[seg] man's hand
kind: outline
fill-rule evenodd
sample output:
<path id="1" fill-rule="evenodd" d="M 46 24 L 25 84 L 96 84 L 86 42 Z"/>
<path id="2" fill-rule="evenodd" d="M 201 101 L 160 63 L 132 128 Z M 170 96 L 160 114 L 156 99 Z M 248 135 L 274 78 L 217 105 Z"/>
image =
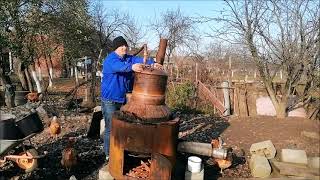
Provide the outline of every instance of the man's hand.
<path id="1" fill-rule="evenodd" d="M 153 65 L 154 69 L 164 70 L 163 69 L 163 65 L 162 65 L 158 63 L 154 63 Z"/>
<path id="2" fill-rule="evenodd" d="M 139 72 L 143 71 L 144 65 L 145 64 L 138 63 L 137 64 L 133 64 L 132 66 L 132 70 L 135 72 Z"/>

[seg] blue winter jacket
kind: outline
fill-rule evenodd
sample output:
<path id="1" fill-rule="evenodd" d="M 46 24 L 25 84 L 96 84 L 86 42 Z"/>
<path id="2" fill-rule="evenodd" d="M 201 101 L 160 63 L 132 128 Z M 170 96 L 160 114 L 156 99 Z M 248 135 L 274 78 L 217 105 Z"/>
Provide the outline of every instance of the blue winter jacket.
<path id="1" fill-rule="evenodd" d="M 144 58 L 130 55 L 125 55 L 123 58 L 114 52 L 112 52 L 107 56 L 103 62 L 103 72 L 102 70 L 103 75 L 101 85 L 101 100 L 105 101 L 109 101 L 121 103 L 126 103 L 126 93 L 131 92 L 133 87 L 133 74 L 132 65 L 138 63 L 143 63 L 143 59 Z M 147 64 L 152 64 L 155 62 L 151 59 L 147 59 Z"/>

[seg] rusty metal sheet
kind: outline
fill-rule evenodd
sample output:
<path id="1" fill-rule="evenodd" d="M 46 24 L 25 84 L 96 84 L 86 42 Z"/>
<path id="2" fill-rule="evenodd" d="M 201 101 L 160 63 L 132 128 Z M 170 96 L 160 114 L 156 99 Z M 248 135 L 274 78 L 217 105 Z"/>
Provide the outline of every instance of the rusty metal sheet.
<path id="1" fill-rule="evenodd" d="M 160 180 L 158 179 L 165 180 L 170 180 L 171 178 L 172 168 L 173 168 L 170 161 L 164 156 L 158 153 L 154 153 L 152 156 L 151 169 L 150 171 L 151 175 L 150 179 L 153 180 Z"/>
<path id="2" fill-rule="evenodd" d="M 110 138 L 110 158 L 109 167 L 110 173 L 114 178 L 119 179 L 124 179 L 129 178 L 124 175 L 125 159 L 125 151 L 140 153 L 150 153 L 152 157 L 155 154 L 161 154 L 170 162 L 170 167 L 174 166 L 176 159 L 176 151 L 178 131 L 179 118 L 164 122 L 152 124 L 148 123 L 142 123 L 130 122 L 124 119 L 118 119 L 117 116 L 113 116 L 112 123 L 111 133 Z M 156 168 L 165 169 L 163 173 L 165 174 L 169 172 L 171 173 L 172 169 L 168 169 L 168 167 L 162 167 L 164 163 L 160 163 L 160 165 L 155 165 Z M 161 159 L 159 156 L 155 159 Z"/>
<path id="3" fill-rule="evenodd" d="M 174 165 L 176 160 L 177 140 L 179 129 L 178 124 L 179 120 L 177 117 L 176 119 L 166 122 L 160 123 L 157 127 L 157 135 L 154 136 L 154 140 L 153 149 L 155 153 L 160 153 L 168 157 L 168 158 L 171 162 L 172 165 Z"/>
<path id="4" fill-rule="evenodd" d="M 115 136 L 115 139 L 121 144 L 120 146 L 128 150 L 139 152 L 150 152 L 152 151 L 153 139 L 153 135 L 155 131 L 156 133 L 156 125 L 145 125 L 138 123 L 128 123 L 130 122 L 120 120 L 116 118 L 112 118 L 112 127 L 111 132 L 112 136 Z"/>

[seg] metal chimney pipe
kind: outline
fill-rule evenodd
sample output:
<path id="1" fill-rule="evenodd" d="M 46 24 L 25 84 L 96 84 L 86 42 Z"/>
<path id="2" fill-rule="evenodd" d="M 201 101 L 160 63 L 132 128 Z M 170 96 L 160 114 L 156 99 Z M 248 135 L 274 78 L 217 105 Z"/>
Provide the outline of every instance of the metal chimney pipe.
<path id="1" fill-rule="evenodd" d="M 168 39 L 160 39 L 159 47 L 158 51 L 156 55 L 156 62 L 162 65 L 163 65 L 164 60 L 165 56 L 166 50 Z"/>

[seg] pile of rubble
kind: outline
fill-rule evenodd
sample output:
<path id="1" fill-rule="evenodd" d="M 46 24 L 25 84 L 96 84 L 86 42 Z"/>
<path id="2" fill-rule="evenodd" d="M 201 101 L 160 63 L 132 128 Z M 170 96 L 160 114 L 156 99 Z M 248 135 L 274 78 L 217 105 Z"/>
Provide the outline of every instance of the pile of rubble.
<path id="1" fill-rule="evenodd" d="M 251 157 L 249 164 L 251 171 L 252 176 L 262 178 L 268 177 L 287 178 L 301 178 L 306 179 L 310 178 L 312 179 L 319 178 L 320 174 L 320 168 L 319 170 L 320 161 L 320 157 L 307 157 L 305 150 L 287 149 L 282 149 L 278 158 L 276 155 L 277 151 L 273 144 L 270 140 L 266 140 L 268 141 L 259 142 L 251 145 L 250 149 Z"/>

